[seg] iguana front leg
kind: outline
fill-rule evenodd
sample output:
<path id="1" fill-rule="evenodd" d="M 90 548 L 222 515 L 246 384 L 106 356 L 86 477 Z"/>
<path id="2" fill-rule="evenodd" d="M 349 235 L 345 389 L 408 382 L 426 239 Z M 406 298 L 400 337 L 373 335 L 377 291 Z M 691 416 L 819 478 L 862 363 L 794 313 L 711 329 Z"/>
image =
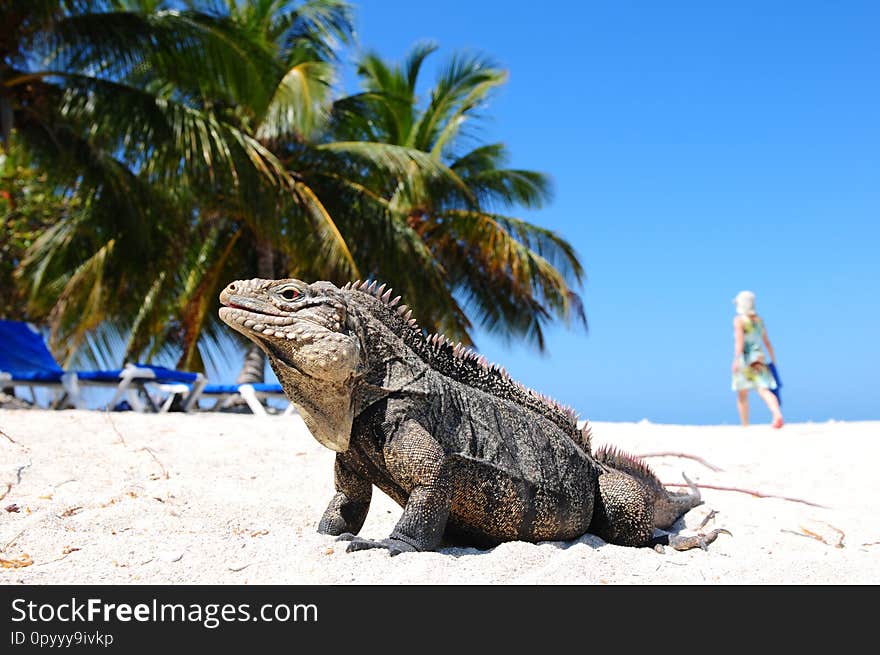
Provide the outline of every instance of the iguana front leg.
<path id="1" fill-rule="evenodd" d="M 350 470 L 341 459 L 341 455 L 337 455 L 334 468 L 334 481 L 337 492 L 333 497 L 323 515 L 318 527 L 318 533 L 336 536 L 343 534 L 355 534 L 360 531 L 367 516 L 371 500 L 372 490 L 372 484 Z"/>
<path id="2" fill-rule="evenodd" d="M 383 449 L 387 470 L 402 488 L 411 490 L 401 518 L 388 538 L 380 541 L 374 541 L 348 535 L 339 536 L 339 540 L 350 540 L 347 552 L 376 548 L 387 548 L 392 556 L 403 552 L 426 551 L 434 550 L 441 542 L 451 506 L 452 494 L 448 461 L 441 447 L 420 424 L 414 421 L 407 421 L 393 434 Z"/>

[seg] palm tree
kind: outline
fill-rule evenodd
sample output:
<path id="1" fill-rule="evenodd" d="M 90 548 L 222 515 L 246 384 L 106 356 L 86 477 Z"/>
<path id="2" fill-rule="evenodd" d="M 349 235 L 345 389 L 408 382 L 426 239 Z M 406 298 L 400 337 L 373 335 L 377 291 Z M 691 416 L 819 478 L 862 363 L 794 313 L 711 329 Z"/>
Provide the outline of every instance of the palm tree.
<path id="1" fill-rule="evenodd" d="M 302 178 L 287 171 L 291 153 L 302 149 L 306 136 L 321 123 L 332 73 L 331 55 L 336 42 L 350 34 L 350 7 L 336 0 L 210 4 L 194 1 L 186 11 L 163 9 L 163 3 L 147 1 L 14 0 L 5 16 L 0 38 L 3 67 L 0 82 L 5 140 L 14 140 L 36 166 L 51 173 L 49 184 L 63 195 L 83 201 L 46 230 L 29 250 L 16 273 L 29 286 L 31 315 L 50 320 L 55 348 L 68 360 L 78 352 L 99 360 L 122 352 L 125 359 L 178 350 L 180 366 L 202 370 L 204 346 L 224 339 L 213 309 L 223 280 L 248 272 L 272 278 L 282 259 L 347 278 L 358 271 L 329 213 Z M 372 164 L 400 171 L 413 157 L 382 144 L 357 156 L 372 156 Z M 332 160 L 346 154 L 313 150 L 310 160 Z M 271 147 L 286 149 L 286 164 L 273 155 Z"/>
<path id="2" fill-rule="evenodd" d="M 365 91 L 334 103 L 335 138 L 389 143 L 424 152 L 450 173 L 427 181 L 424 176 L 374 177 L 363 183 L 385 202 L 386 213 L 374 217 L 377 223 L 371 230 L 359 230 L 368 239 L 350 239 L 353 254 L 366 270 L 393 281 L 407 293 L 407 300 L 415 307 L 424 325 L 468 344 L 472 342 L 469 315 L 475 315 L 483 328 L 507 337 L 524 337 L 541 349 L 545 348 L 543 325 L 552 318 L 576 318 L 586 324 L 581 301 L 570 285 L 581 281 L 584 272 L 571 245 L 555 233 L 502 212 L 513 207 L 540 208 L 550 195 L 550 182 L 542 173 L 505 167 L 509 154 L 502 143 L 479 144 L 471 148 L 475 135 L 467 129 L 479 121 L 479 111 L 492 91 L 505 82 L 507 74 L 482 55 L 456 54 L 446 62 L 423 104 L 417 94 L 420 72 L 426 58 L 438 48 L 430 43 L 415 45 L 401 66 L 388 64 L 375 54 L 365 54 L 358 67 Z M 344 235 L 353 227 L 338 221 Z"/>
<path id="3" fill-rule="evenodd" d="M 494 143 L 455 157 L 463 123 L 489 90 L 504 80 L 500 71 L 479 61 L 474 74 L 467 60 L 439 84 L 428 108 L 418 108 L 414 92 L 419 66 L 431 47 L 411 57 L 406 73 L 385 67 L 412 87 L 402 97 L 387 79 L 363 93 L 330 105 L 336 46 L 351 37 L 350 6 L 338 0 L 189 3 L 185 11 L 170 10 L 153 1 L 13 0 L 0 28 L 0 103 L 5 149 L 12 145 L 49 176 L 44 182 L 66 210 L 28 250 L 16 274 L 29 285 L 31 317 L 51 320 L 56 350 L 108 363 L 114 359 L 179 354 L 179 366 L 203 371 L 205 357 L 226 351 L 232 338 L 216 319 L 217 294 L 227 280 L 248 275 L 322 278 L 344 283 L 360 272 L 400 283 L 423 323 L 470 342 L 468 314 L 473 308 L 483 324 L 503 334 L 529 336 L 542 346 L 541 323 L 552 316 L 579 312 L 578 298 L 565 286 L 567 277 L 581 278 L 581 269 L 570 247 L 555 235 L 511 217 L 488 213 L 489 204 L 537 206 L 547 197 L 547 182 L 540 174 L 503 169 L 504 147 Z M 249 351 L 241 380 L 262 379 L 262 354 Z M 382 78 L 381 62 L 375 57 L 374 75 L 362 67 L 364 78 Z"/>
<path id="4" fill-rule="evenodd" d="M 253 106 L 268 106 L 271 92 L 261 81 L 270 62 L 239 46 L 232 27 L 209 14 L 158 9 L 158 3 L 103 0 L 9 0 L 4 4 L 0 32 L 0 147 L 4 153 L 14 147 L 47 176 L 47 188 L 70 201 L 68 210 L 47 229 L 29 250 L 17 272 L 29 288 L 29 307 L 32 318 L 49 318 L 53 328 L 53 342 L 68 359 L 96 326 L 135 315 L 156 276 L 161 275 L 180 250 L 163 231 L 175 220 L 187 220 L 191 207 L 191 189 L 205 183 L 224 187 L 241 202 L 260 196 L 263 188 L 288 182 L 285 170 L 269 151 L 220 112 L 206 111 L 200 98 L 211 97 L 232 107 L 243 97 Z"/>
<path id="5" fill-rule="evenodd" d="M 181 316 L 178 338 L 153 340 L 182 353 L 178 366 L 199 367 L 203 351 L 218 350 L 199 346 L 216 343 L 225 330 L 216 320 L 217 296 L 226 280 L 242 276 L 321 278 L 345 283 L 359 274 L 358 263 L 349 248 L 350 241 L 360 239 L 369 225 L 360 221 L 363 211 L 385 212 L 383 205 L 359 182 L 366 172 L 378 179 L 394 179 L 403 175 L 432 181 L 449 173 L 423 152 L 397 144 L 364 141 L 341 143 L 332 141 L 326 131 L 339 44 L 350 43 L 352 31 L 351 6 L 339 0 L 312 0 L 303 3 L 269 0 L 244 4 L 229 0 L 217 11 L 249 40 L 249 48 L 258 48 L 274 61 L 270 100 L 264 109 L 240 112 L 241 126 L 280 161 L 292 183 L 256 202 L 240 205 L 222 196 L 215 205 L 208 198 L 201 201 L 204 217 L 195 227 L 198 236 L 190 241 L 207 245 L 192 257 L 184 258 L 175 315 Z M 260 349 L 249 341 L 238 382 L 262 382 L 266 359 Z M 337 227 L 340 220 L 352 228 L 344 236 Z M 198 267 L 198 260 L 212 263 L 207 267 Z M 164 331 L 174 330 L 174 321 Z"/>
<path id="6" fill-rule="evenodd" d="M 271 279 L 287 268 L 286 261 L 310 262 L 346 276 L 357 272 L 356 265 L 330 214 L 304 179 L 289 170 L 291 161 L 283 162 L 290 182 L 280 193 L 265 196 L 262 203 L 237 204 L 222 196 L 218 202 L 203 201 L 204 217 L 196 229 L 209 249 L 202 248 L 197 260 L 184 260 L 185 285 L 179 286 L 176 303 L 183 328 L 179 338 L 165 341 L 164 347 L 180 348 L 179 366 L 201 368 L 201 342 L 217 343 L 219 324 L 216 319 L 216 297 L 228 278 L 252 275 Z M 248 41 L 248 49 L 255 49 L 272 62 L 269 103 L 238 112 L 240 127 L 270 151 L 279 149 L 287 140 L 306 141 L 323 123 L 333 79 L 337 44 L 349 42 L 353 30 L 351 6 L 339 0 L 310 0 L 301 4 L 283 0 L 260 0 L 246 4 L 230 0 L 216 6 L 215 11 Z M 261 350 L 249 342 L 238 382 L 262 382 L 266 361 Z M 209 268 L 198 268 L 198 259 L 212 262 Z M 292 238 L 295 234 L 308 234 L 308 240 Z M 204 3 L 189 2 L 191 10 Z"/>
<path id="7" fill-rule="evenodd" d="M 239 109 L 240 126 L 281 162 L 290 181 L 278 194 L 266 194 L 258 201 L 239 205 L 227 196 L 201 200 L 203 218 L 195 228 L 200 237 L 191 241 L 210 245 L 193 258 L 183 258 L 184 267 L 176 303 L 183 328 L 177 339 L 153 340 L 182 352 L 178 365 L 198 368 L 202 351 L 201 342 L 215 343 L 223 327 L 216 321 L 216 299 L 225 279 L 252 275 L 269 278 L 287 275 L 347 282 L 359 274 L 358 265 L 336 223 L 342 216 L 354 224 L 356 208 L 373 203 L 356 182 L 366 169 L 379 177 L 394 177 L 405 173 L 428 178 L 443 176 L 447 173 L 421 152 L 385 143 L 331 143 L 325 137 L 339 44 L 351 43 L 352 13 L 350 5 L 339 0 L 311 0 L 301 3 L 277 0 L 242 3 L 229 0 L 215 10 L 248 40 L 248 49 L 257 49 L 273 61 L 270 100 L 265 107 Z M 238 383 L 262 381 L 266 362 L 261 350 L 249 341 Z M 212 266 L 199 268 L 195 261 L 210 261 Z M 344 196 L 352 202 L 340 205 L 337 200 Z M 335 203 L 332 213 L 328 208 L 328 200 Z"/>

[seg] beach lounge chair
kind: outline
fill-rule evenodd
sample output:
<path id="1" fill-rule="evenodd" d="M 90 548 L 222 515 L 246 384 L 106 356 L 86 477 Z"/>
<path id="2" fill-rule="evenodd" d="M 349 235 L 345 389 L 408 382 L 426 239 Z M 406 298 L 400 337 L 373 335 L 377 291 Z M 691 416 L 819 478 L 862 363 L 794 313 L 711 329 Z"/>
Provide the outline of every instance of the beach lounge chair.
<path id="1" fill-rule="evenodd" d="M 116 390 L 112 399 L 108 404 L 108 409 L 112 409 L 125 397 L 132 409 L 139 411 L 167 412 L 171 407 L 174 394 L 183 394 L 182 410 L 188 412 L 194 408 L 200 394 L 207 381 L 203 374 L 180 371 L 160 366 L 138 363 L 126 365 L 123 369 L 92 371 L 78 371 L 76 375 L 79 382 L 84 385 L 94 385 L 115 386 Z M 150 393 L 147 385 L 156 385 L 160 390 L 169 394 L 165 402 L 161 403 Z M 141 398 L 145 399 L 146 403 L 142 402 Z"/>
<path id="2" fill-rule="evenodd" d="M 234 384 L 230 385 L 216 384 L 206 384 L 202 390 L 201 397 L 213 398 L 216 402 L 210 407 L 210 411 L 218 411 L 229 406 L 237 398 L 243 399 L 252 412 L 257 415 L 263 416 L 268 415 L 261 401 L 266 398 L 275 398 L 283 400 L 288 403 L 283 415 L 289 415 L 295 412 L 295 408 L 284 393 L 280 384 L 262 383 L 252 384 Z"/>
<path id="3" fill-rule="evenodd" d="M 32 399 L 36 405 L 35 388 L 45 388 L 57 394 L 53 406 L 63 406 L 64 398 L 69 398 L 72 403 L 78 403 L 79 393 L 75 374 L 65 372 L 57 363 L 36 328 L 24 322 L 4 320 L 0 321 L 0 388 L 22 386 L 30 388 Z"/>
<path id="4" fill-rule="evenodd" d="M 179 390 L 183 384 L 187 392 L 183 402 L 183 410 L 190 411 L 207 381 L 203 374 L 178 371 L 159 366 L 140 364 L 129 364 L 121 369 L 86 371 L 66 371 L 58 365 L 38 330 L 30 324 L 18 321 L 0 320 L 0 387 L 24 386 L 30 388 L 32 397 L 36 404 L 35 388 L 45 388 L 56 393 L 51 407 L 62 408 L 69 404 L 78 407 L 82 406 L 81 388 L 85 386 L 95 386 L 115 389 L 115 393 L 107 409 L 113 409 L 124 395 L 132 408 L 139 411 L 167 411 L 171 403 L 160 406 L 145 387 L 149 384 L 168 385 L 174 385 Z M 140 396 L 146 398 L 146 403 L 141 401 Z"/>

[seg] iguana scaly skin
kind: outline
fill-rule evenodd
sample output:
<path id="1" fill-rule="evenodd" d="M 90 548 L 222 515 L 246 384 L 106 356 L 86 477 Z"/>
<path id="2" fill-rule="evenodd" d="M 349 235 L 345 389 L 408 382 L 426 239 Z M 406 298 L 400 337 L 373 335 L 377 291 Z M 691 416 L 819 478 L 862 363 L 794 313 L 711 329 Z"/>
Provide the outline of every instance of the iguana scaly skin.
<path id="1" fill-rule="evenodd" d="M 220 319 L 261 346 L 288 397 L 296 405 L 313 437 L 335 452 L 335 494 L 319 523 L 318 531 L 350 541 L 347 551 L 383 547 L 394 553 L 437 549 L 442 540 L 488 547 L 509 540 L 567 540 L 591 532 L 614 544 L 637 546 L 653 544 L 654 527 L 667 528 L 688 510 L 702 502 L 695 486 L 690 493 L 669 493 L 642 462 L 612 449 L 592 453 L 589 428 L 578 429 L 576 413 L 512 380 L 507 373 L 470 350 L 439 335 L 426 336 L 411 317 L 411 312 L 376 282 L 337 287 L 328 282 L 256 279 L 231 283 L 221 294 Z M 374 484 L 403 507 L 403 514 L 389 538 L 377 541 L 356 537 L 366 518 Z M 717 530 L 706 535 L 660 538 L 677 548 L 704 547 L 718 536 Z"/>

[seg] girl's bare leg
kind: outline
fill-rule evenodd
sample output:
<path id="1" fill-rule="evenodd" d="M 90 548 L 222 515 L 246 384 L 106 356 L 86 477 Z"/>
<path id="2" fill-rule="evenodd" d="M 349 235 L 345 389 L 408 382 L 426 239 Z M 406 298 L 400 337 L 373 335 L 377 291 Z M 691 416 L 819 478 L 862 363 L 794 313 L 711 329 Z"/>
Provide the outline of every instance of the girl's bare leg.
<path id="1" fill-rule="evenodd" d="M 737 395 L 737 407 L 741 421 L 743 426 L 748 426 L 749 415 L 748 394 L 748 390 L 738 390 Z"/>
<path id="2" fill-rule="evenodd" d="M 777 397 L 773 394 L 771 390 L 764 388 L 758 388 L 757 392 L 767 405 L 773 416 L 773 423 L 775 427 L 778 423 L 781 427 L 782 420 L 783 419 Z"/>

